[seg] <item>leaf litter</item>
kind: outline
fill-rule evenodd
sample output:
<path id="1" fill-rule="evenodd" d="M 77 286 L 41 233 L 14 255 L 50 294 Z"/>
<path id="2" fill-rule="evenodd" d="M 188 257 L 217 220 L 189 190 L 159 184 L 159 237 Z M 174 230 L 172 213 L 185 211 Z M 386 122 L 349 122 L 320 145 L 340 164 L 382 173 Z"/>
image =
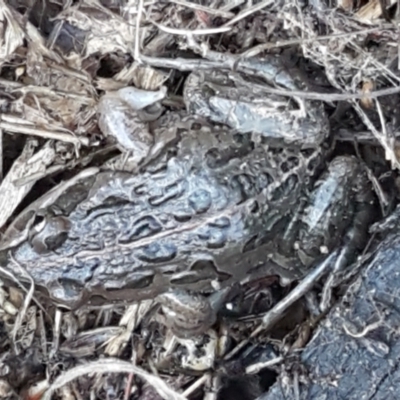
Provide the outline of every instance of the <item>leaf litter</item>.
<path id="1" fill-rule="evenodd" d="M 79 1 L 25 0 L 0 1 L 0 152 L 2 159 L 0 193 L 0 223 L 2 232 L 12 224 L 18 231 L 18 212 L 56 184 L 69 178 L 87 166 L 123 159 L 117 145 L 98 128 L 97 109 L 103 94 L 129 86 L 157 92 L 166 84 L 170 94 L 162 100 L 165 106 L 183 108 L 183 103 L 179 91 L 183 72 L 212 67 L 236 68 L 242 60 L 266 53 L 280 54 L 291 62 L 297 62 L 300 57 L 316 88 L 312 91 L 297 92 L 273 87 L 270 91 L 288 97 L 317 99 L 335 109 L 340 141 L 370 142 L 381 147 L 393 169 L 399 169 L 398 142 L 399 123 L 395 106 L 399 100 L 400 87 L 398 69 L 400 52 L 396 2 L 366 1 L 361 2 L 339 1 L 334 5 L 322 0 L 304 1 L 152 0 L 83 0 Z M 177 345 L 151 329 L 157 320 L 150 301 L 125 307 L 116 306 L 65 312 L 35 303 L 32 288 L 26 293 L 17 282 L 12 288 L 4 284 L 0 288 L 1 338 L 0 398 L 71 398 L 208 399 L 224 398 L 220 374 L 202 371 L 188 374 L 181 367 L 190 345 L 177 361 L 168 353 L 168 346 Z M 148 357 L 148 336 L 166 357 L 160 364 Z M 249 398 L 256 398 L 261 389 L 249 374 Z M 221 327 L 218 355 L 222 359 L 228 345 Z M 243 367 L 238 360 L 231 368 L 225 375 L 239 376 Z M 346 126 L 339 126 L 342 105 L 351 116 Z M 273 354 L 263 365 L 271 365 L 281 357 Z M 165 372 L 168 368 L 175 372 L 171 376 Z M 141 322 L 146 327 L 137 332 Z M 244 338 L 238 333 L 237 342 Z M 166 368 L 156 369 L 164 363 Z"/>

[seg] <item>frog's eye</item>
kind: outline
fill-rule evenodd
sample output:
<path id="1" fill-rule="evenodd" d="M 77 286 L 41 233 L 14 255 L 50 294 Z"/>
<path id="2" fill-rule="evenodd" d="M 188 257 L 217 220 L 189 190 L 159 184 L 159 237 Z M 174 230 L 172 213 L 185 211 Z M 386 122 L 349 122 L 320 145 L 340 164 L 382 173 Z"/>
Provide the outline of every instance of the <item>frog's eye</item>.
<path id="1" fill-rule="evenodd" d="M 46 223 L 46 218 L 42 215 L 40 213 L 36 213 L 34 219 L 30 228 L 29 237 L 30 238 L 37 233 L 41 232 L 44 228 Z"/>
<path id="2" fill-rule="evenodd" d="M 54 250 L 62 245 L 67 238 L 71 225 L 69 219 L 63 216 L 50 216 L 52 215 L 43 216 L 37 215 L 35 222 L 31 229 L 29 236 L 29 240 L 31 245 L 37 253 L 42 254 Z"/>

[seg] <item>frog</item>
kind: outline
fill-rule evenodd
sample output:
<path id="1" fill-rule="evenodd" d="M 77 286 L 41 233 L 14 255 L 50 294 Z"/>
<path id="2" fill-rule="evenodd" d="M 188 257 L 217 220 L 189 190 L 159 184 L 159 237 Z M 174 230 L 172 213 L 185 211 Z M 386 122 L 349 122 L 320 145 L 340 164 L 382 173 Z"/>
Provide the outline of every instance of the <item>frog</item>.
<path id="1" fill-rule="evenodd" d="M 183 335 L 202 332 L 215 322 L 216 311 L 221 302 L 216 293 L 226 293 L 232 285 L 260 276 L 277 276 L 285 283 L 299 279 L 324 255 L 343 242 L 346 231 L 355 224 L 357 228 L 355 248 L 362 247 L 374 204 L 374 196 L 362 162 L 352 155 L 337 156 L 328 162 L 331 151 L 329 121 L 322 105 L 315 101 L 301 101 L 296 109 L 287 110 L 295 102 L 276 96 L 267 96 L 260 88 L 260 74 L 256 74 L 253 92 L 244 84 L 250 74 L 239 70 L 193 71 L 186 80 L 183 94 L 186 110 L 168 112 L 155 121 L 140 125 L 140 129 L 148 129 L 145 146 L 140 145 L 141 155 L 135 172 L 91 168 L 61 184 L 25 212 L 10 226 L 3 239 L 0 264 L 23 280 L 30 274 L 39 293 L 45 294 L 56 306 L 76 309 L 82 306 L 159 299 L 177 332 Z M 296 80 L 276 60 L 266 59 L 255 65 L 273 65 L 272 74 L 262 78 L 291 88 Z M 24 232 L 18 240 L 10 239 L 17 229 Z M 160 146 L 165 130 L 169 138 Z"/>

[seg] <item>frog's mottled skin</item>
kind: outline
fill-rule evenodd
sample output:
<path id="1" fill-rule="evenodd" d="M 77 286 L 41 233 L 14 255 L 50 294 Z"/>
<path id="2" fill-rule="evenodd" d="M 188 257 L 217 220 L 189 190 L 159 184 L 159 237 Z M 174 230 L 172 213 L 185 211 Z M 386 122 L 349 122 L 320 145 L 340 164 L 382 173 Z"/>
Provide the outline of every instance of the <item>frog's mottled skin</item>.
<path id="1" fill-rule="evenodd" d="M 53 296 L 68 303 L 79 302 L 84 295 L 107 291 L 106 297 L 120 297 L 119 290 L 123 288 L 133 289 L 131 298 L 154 296 L 171 286 L 197 290 L 210 288 L 211 279 L 221 282 L 244 278 L 249 269 L 265 259 L 265 251 L 260 251 L 254 265 L 235 267 L 231 263 L 240 264 L 247 246 L 257 237 L 262 241 L 268 232 L 272 238 L 275 234 L 274 224 L 288 216 L 306 187 L 303 177 L 312 173 L 314 153 L 310 156 L 296 150 L 268 151 L 266 146 L 256 145 L 248 135 L 233 135 L 228 131 L 215 132 L 208 129 L 185 131 L 174 145 L 137 175 L 123 172 L 102 172 L 66 192 L 55 205 L 71 222 L 67 238 L 61 245 L 48 252 L 37 251 L 31 244 L 34 238 L 18 247 L 14 256 L 17 261 L 26 266 L 37 283 L 47 288 Z M 52 231 L 47 239 L 54 238 Z M 80 200 L 74 205 L 74 199 Z"/>
<path id="2" fill-rule="evenodd" d="M 304 271 L 299 267 L 309 264 L 309 258 L 317 258 L 321 246 L 338 246 L 344 231 L 348 228 L 361 205 L 368 207 L 371 198 L 369 190 L 364 191 L 366 177 L 359 162 L 354 157 L 338 157 L 318 184 L 316 192 L 310 197 L 310 191 L 325 159 L 323 140 L 327 137 L 326 115 L 319 109 L 319 135 L 306 124 L 315 139 L 301 141 L 302 145 L 291 140 L 269 141 L 264 132 L 258 135 L 220 127 L 212 127 L 195 118 L 188 118 L 185 129 L 177 129 L 176 139 L 171 141 L 136 173 L 106 171 L 87 177 L 70 187 L 54 202 L 41 225 L 30 232 L 29 238 L 13 250 L 14 259 L 26 269 L 39 287 L 44 288 L 57 303 L 75 307 L 88 300 L 106 302 L 121 300 L 132 301 L 155 297 L 172 289 L 192 290 L 198 292 L 211 291 L 254 275 L 277 275 L 291 279 L 301 277 Z M 299 238 L 304 264 L 285 263 L 285 257 L 293 257 L 294 242 Z M 173 118 L 185 119 L 176 113 L 164 117 L 159 126 L 167 126 Z M 204 99 L 204 104 L 210 104 L 224 91 L 212 92 L 213 99 Z M 321 229 L 327 228 L 330 234 L 321 237 Z M 312 119 L 316 118 L 315 108 L 311 108 Z M 10 259 L 8 268 L 14 268 Z M 299 212 L 308 204 L 304 213 Z M 343 199 L 345 207 L 339 206 Z"/>

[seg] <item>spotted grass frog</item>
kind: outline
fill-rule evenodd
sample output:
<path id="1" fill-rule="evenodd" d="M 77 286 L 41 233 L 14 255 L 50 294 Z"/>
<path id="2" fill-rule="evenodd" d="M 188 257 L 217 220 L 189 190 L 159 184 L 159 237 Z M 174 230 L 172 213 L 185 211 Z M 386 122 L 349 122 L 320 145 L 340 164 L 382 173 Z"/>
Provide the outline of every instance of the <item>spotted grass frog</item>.
<path id="1" fill-rule="evenodd" d="M 311 265 L 341 243 L 346 232 L 355 221 L 358 229 L 356 246 L 361 247 L 373 200 L 364 169 L 354 156 L 340 156 L 327 163 L 329 152 L 329 123 L 322 105 L 317 102 L 297 102 L 276 96 L 266 96 L 261 89 L 260 79 L 291 88 L 295 80 L 276 62 L 266 59 L 261 68 L 270 74 L 243 75 L 243 71 L 197 71 L 188 76 L 184 91 L 186 112 L 169 112 L 157 120 L 140 125 L 140 129 L 147 129 L 145 145 L 140 147 L 140 159 L 136 173 L 89 169 L 54 189 L 38 207 L 31 207 L 11 224 L 3 242 L 2 265 L 24 279 L 15 266 L 15 261 L 28 272 L 39 289 L 48 295 L 57 304 L 74 308 L 86 303 L 101 304 L 119 301 L 129 302 L 160 297 L 170 305 L 172 293 L 180 293 L 180 307 L 187 308 L 193 303 L 203 310 L 203 320 L 212 321 L 211 314 L 201 301 L 191 303 L 187 295 L 192 292 L 197 296 L 221 290 L 251 277 L 277 275 L 285 282 L 301 278 Z M 167 129 L 169 138 L 162 147 L 158 141 Z M 249 75 L 255 79 L 254 90 L 249 90 Z M 15 240 L 15 231 L 24 234 Z M 151 150 L 158 145 L 157 152 Z"/>

